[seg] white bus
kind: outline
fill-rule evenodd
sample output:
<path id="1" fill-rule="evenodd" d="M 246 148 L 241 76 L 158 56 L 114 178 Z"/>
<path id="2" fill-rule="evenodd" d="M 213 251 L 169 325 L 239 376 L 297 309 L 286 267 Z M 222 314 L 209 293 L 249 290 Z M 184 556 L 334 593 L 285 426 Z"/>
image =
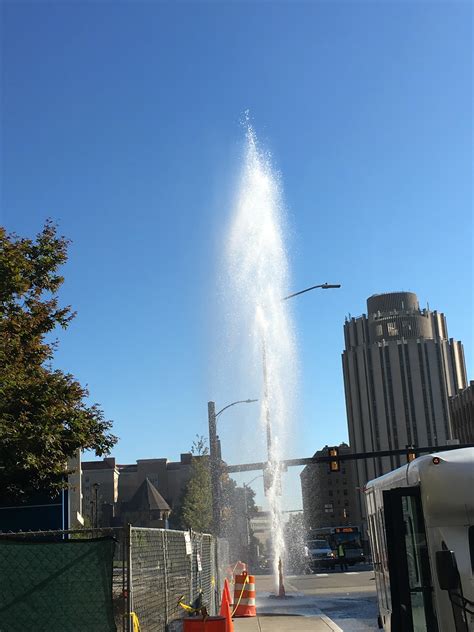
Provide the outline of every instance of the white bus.
<path id="1" fill-rule="evenodd" d="M 474 632 L 474 448 L 465 448 L 422 456 L 404 466 L 368 483 L 365 489 L 369 534 L 373 558 L 379 607 L 378 627 L 388 632 Z"/>

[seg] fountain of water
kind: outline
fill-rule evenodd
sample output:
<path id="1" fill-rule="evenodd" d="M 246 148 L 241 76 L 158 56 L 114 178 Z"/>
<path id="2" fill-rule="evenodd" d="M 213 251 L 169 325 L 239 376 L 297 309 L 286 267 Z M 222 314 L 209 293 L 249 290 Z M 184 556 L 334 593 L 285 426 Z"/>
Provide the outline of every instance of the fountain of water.
<path id="1" fill-rule="evenodd" d="M 282 451 L 294 402 L 296 379 L 296 348 L 294 331 L 287 303 L 281 299 L 288 294 L 289 278 L 288 262 L 284 239 L 284 211 L 279 180 L 272 167 L 269 156 L 260 149 L 253 128 L 246 120 L 246 152 L 227 247 L 229 284 L 226 288 L 233 307 L 233 320 L 247 332 L 251 340 L 251 357 L 248 362 L 259 369 L 258 373 L 262 378 L 261 419 L 266 438 L 267 456 L 269 466 L 265 476 L 268 489 L 267 495 L 272 517 L 272 536 L 274 575 L 278 578 L 278 562 L 284 555 L 283 526 L 281 504 L 281 467 Z"/>

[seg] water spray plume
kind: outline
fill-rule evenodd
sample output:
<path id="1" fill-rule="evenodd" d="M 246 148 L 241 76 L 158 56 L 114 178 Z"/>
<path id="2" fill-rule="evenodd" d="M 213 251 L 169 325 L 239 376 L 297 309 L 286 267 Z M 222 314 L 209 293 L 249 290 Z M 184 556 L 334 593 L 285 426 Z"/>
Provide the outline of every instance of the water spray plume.
<path id="1" fill-rule="evenodd" d="M 249 334 L 251 342 L 248 363 L 261 382 L 261 421 L 267 441 L 268 468 L 266 473 L 267 493 L 271 514 L 272 541 L 275 584 L 278 589 L 279 560 L 284 558 L 283 524 L 281 502 L 281 470 L 282 450 L 288 430 L 288 422 L 293 416 L 297 369 L 295 335 L 287 302 L 281 299 L 289 294 L 289 269 L 284 237 L 284 210 L 279 179 L 272 167 L 269 155 L 261 150 L 247 113 L 244 123 L 246 134 L 246 150 L 228 243 L 229 300 L 232 304 L 234 325 Z"/>

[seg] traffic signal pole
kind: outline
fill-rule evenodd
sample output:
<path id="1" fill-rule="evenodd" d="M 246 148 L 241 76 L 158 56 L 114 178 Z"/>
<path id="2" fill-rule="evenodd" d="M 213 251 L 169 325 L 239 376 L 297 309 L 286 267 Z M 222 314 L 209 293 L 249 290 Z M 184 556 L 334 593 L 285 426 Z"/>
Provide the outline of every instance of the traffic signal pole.
<path id="1" fill-rule="evenodd" d="M 422 454 L 466 448 L 470 448 L 474 447 L 474 443 L 465 444 L 417 447 L 411 446 L 402 449 L 355 453 L 338 454 L 337 459 L 341 462 L 353 460 L 368 459 L 398 455 L 405 455 L 408 462 L 410 454 L 414 452 L 418 456 Z M 302 466 L 321 463 L 330 463 L 335 460 L 335 456 L 328 455 L 326 456 L 316 456 L 305 458 L 281 460 L 282 467 Z M 228 465 L 222 464 L 222 468 L 228 473 L 242 472 L 247 471 L 265 470 L 268 464 L 267 462 L 252 463 L 233 465 Z"/>

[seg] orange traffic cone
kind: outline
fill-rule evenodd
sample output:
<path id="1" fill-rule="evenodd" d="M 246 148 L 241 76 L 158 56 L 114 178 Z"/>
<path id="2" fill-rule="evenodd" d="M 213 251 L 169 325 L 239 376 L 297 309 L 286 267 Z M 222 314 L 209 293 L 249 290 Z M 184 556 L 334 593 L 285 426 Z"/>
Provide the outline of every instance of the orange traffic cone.
<path id="1" fill-rule="evenodd" d="M 234 628 L 232 619 L 232 615 L 228 598 L 224 587 L 222 598 L 221 605 L 219 614 L 226 619 L 226 632 L 234 632 Z"/>
<path id="2" fill-rule="evenodd" d="M 225 577 L 224 582 L 224 592 L 226 593 L 229 605 L 232 605 L 232 597 L 228 580 Z"/>

